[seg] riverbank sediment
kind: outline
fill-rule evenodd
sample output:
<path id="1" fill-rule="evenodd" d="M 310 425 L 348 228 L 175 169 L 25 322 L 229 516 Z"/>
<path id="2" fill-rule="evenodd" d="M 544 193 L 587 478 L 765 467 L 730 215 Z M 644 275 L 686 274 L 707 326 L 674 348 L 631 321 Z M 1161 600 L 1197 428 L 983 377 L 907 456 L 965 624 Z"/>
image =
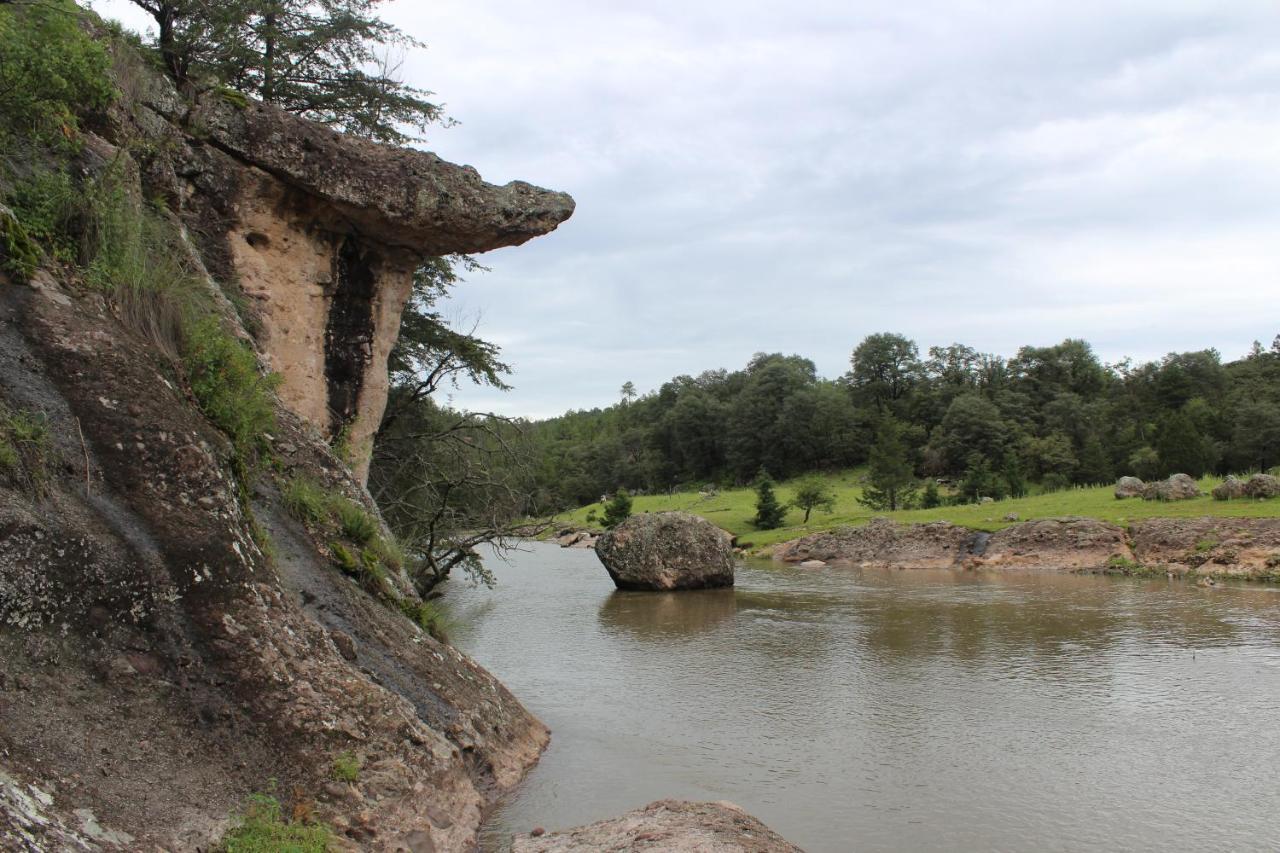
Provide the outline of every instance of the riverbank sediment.
<path id="1" fill-rule="evenodd" d="M 970 570 L 1047 570 L 1141 575 L 1154 574 L 1275 581 L 1280 578 L 1280 518 L 1149 518 L 1124 526 L 1089 518 L 1065 517 L 1021 522 L 991 533 L 944 522 L 901 524 L 877 518 L 865 525 L 811 534 L 773 547 L 770 555 L 779 562 L 899 568 L 952 568 Z"/>

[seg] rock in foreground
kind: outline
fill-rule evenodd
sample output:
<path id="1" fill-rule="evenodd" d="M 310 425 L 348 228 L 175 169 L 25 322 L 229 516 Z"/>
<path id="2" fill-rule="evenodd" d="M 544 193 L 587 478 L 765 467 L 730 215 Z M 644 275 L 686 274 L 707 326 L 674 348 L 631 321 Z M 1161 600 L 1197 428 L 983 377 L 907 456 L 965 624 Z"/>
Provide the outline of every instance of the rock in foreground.
<path id="1" fill-rule="evenodd" d="M 727 802 L 699 803 L 663 800 L 613 819 L 539 837 L 520 835 L 513 839 L 512 853 L 618 853 L 649 850 L 670 853 L 799 853 L 801 849 L 787 841 L 737 806 Z"/>
<path id="2" fill-rule="evenodd" d="M 659 590 L 692 589 L 733 586 L 734 568 L 731 536 L 705 519 L 682 512 L 663 512 L 633 516 L 599 538 L 595 546 L 595 551 L 618 588 L 626 590 Z"/>

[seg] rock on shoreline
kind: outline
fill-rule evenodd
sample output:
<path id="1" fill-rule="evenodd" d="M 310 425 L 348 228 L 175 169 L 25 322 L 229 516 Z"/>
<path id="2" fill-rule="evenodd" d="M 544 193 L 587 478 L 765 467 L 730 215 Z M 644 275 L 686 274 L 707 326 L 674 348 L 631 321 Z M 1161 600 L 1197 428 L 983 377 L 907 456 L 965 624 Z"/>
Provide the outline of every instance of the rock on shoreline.
<path id="1" fill-rule="evenodd" d="M 817 559 L 833 565 L 893 568 L 942 568 L 984 570 L 1050 570 L 1079 572 L 1160 573 L 1263 579 L 1280 579 L 1280 518 L 1164 518 L 1136 521 L 1127 528 L 1090 518 L 1069 517 L 1022 522 L 989 534 L 944 522 L 906 525 L 876 518 L 866 525 L 813 534 L 777 546 L 774 560 L 799 564 Z"/>
<path id="2" fill-rule="evenodd" d="M 661 800 L 615 818 L 560 832 L 537 836 L 530 834 L 518 835 L 513 840 L 512 853 L 590 853 L 634 851 L 663 851 L 667 853 L 802 853 L 801 849 L 790 843 L 736 805 L 726 802 L 705 803 Z"/>

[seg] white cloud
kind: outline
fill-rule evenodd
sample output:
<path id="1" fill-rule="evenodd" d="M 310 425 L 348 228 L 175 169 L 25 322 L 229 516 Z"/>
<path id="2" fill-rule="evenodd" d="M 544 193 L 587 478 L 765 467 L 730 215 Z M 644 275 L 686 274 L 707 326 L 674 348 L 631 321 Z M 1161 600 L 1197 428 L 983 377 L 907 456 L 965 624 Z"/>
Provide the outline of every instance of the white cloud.
<path id="1" fill-rule="evenodd" d="M 492 269 L 458 289 L 457 309 L 485 317 L 481 332 L 502 343 L 517 372 L 511 394 L 462 391 L 459 403 L 536 415 L 612 402 L 625 379 L 652 389 L 674 374 L 742 365 L 754 350 L 796 351 L 813 358 L 828 376 L 844 370 L 849 350 L 868 332 L 898 330 L 926 345 L 962 341 L 990 351 L 1085 336 L 1109 359 L 1215 346 L 1231 357 L 1280 330 L 1275 294 L 1280 265 L 1280 119 L 1280 21 L 1271 2 L 977 2 L 697 2 L 600 3 L 566 0 L 521 5 L 483 0 L 389 4 L 390 19 L 431 46 L 404 65 L 411 82 L 436 90 L 462 125 L 433 133 L 427 147 L 498 182 L 519 178 L 574 193 L 577 215 L 553 235 L 483 259 Z"/>

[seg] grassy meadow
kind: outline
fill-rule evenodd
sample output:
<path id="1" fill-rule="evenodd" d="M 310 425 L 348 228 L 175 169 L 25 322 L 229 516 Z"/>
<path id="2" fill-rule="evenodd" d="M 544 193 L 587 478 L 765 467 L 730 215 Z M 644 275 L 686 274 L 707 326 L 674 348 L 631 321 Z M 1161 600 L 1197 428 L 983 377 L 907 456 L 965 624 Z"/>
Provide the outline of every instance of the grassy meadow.
<path id="1" fill-rule="evenodd" d="M 759 549 L 811 533 L 842 526 L 863 524 L 875 516 L 885 516 L 904 523 L 946 521 L 972 528 L 992 531 L 1012 524 L 1004 516 L 1016 513 L 1019 521 L 1064 516 L 1085 516 L 1120 524 L 1151 517 L 1257 517 L 1280 516 L 1280 500 L 1262 501 L 1253 500 L 1215 501 L 1207 493 L 1222 480 L 1211 476 L 1198 481 L 1205 494 L 1197 499 L 1174 502 L 1114 499 L 1114 485 L 1075 488 L 981 505 L 974 504 L 879 513 L 859 504 L 861 469 L 824 475 L 836 496 L 834 511 L 827 513 L 815 509 L 807 525 L 802 524 L 803 511 L 789 508 L 783 528 L 759 532 L 750 524 L 755 512 L 755 492 L 749 488 L 730 489 L 706 498 L 697 492 L 677 492 L 671 495 L 634 496 L 633 513 L 681 510 L 704 517 L 739 537 L 742 546 Z M 594 511 L 596 516 L 603 516 L 603 505 L 596 503 L 558 517 L 567 526 L 600 527 L 586 518 Z M 780 501 L 787 504 L 793 497 L 792 484 L 784 481 L 775 488 Z"/>

